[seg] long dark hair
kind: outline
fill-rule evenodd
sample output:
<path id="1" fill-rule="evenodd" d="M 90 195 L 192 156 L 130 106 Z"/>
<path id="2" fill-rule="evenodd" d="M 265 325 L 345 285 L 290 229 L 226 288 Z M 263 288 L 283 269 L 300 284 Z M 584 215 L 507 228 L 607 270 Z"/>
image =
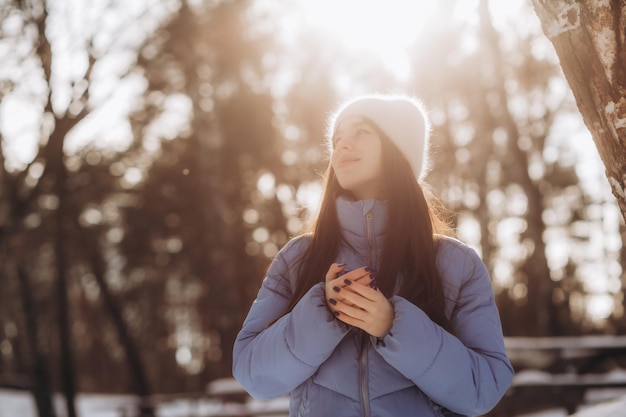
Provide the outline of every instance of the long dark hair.
<path id="1" fill-rule="evenodd" d="M 421 308 L 434 322 L 451 332 L 450 322 L 445 313 L 445 298 L 443 284 L 436 263 L 438 235 L 451 233 L 437 211 L 441 208 L 432 195 L 419 184 L 408 162 L 399 150 L 375 123 L 365 119 L 378 134 L 382 142 L 382 165 L 385 190 L 388 204 L 388 217 L 377 279 L 380 290 L 388 297 L 392 296 L 398 276 L 403 277 L 399 295 Z M 340 187 L 330 162 L 324 177 L 324 185 L 320 208 L 308 231 L 312 233 L 310 245 L 302 255 L 298 277 L 287 312 L 291 310 L 313 285 L 323 281 L 330 265 L 336 261 L 342 242 L 336 231 L 341 230 L 336 209 L 336 198 L 350 193 Z"/>

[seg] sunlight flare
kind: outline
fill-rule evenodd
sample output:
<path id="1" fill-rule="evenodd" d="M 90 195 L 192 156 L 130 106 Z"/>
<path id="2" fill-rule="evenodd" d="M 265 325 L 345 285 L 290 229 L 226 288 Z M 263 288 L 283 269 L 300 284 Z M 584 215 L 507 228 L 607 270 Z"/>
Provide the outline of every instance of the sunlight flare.
<path id="1" fill-rule="evenodd" d="M 412 44 L 423 29 L 425 24 L 434 14 L 437 8 L 436 3 L 431 2 L 396 0 L 390 1 L 368 0 L 364 1 L 354 0 L 343 0 L 337 1 L 325 0 L 301 2 L 302 11 L 308 24 L 340 41 L 349 49 L 374 54 L 381 59 L 398 78 L 405 78 L 409 75 L 410 64 L 407 48 Z"/>

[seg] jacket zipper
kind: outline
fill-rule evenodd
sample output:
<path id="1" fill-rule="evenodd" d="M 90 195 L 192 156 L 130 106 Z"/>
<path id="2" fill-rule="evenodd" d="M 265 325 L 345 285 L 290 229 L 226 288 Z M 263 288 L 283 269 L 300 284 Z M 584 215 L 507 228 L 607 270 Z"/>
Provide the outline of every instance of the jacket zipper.
<path id="1" fill-rule="evenodd" d="M 363 412 L 363 417 L 370 417 L 370 409 L 368 389 L 368 365 L 367 350 L 368 338 L 365 333 L 361 333 L 360 359 L 360 387 Z M 376 247 L 372 224 L 372 214 L 370 210 L 365 216 L 366 224 L 366 234 L 368 242 L 369 256 L 369 267 L 376 267 L 377 263 L 376 254 Z"/>
<path id="2" fill-rule="evenodd" d="M 372 220 L 373 216 L 372 216 L 371 212 L 368 212 L 365 217 L 366 221 L 366 234 L 368 242 L 369 255 L 370 267 L 376 268 L 377 264 L 376 244 L 375 241 L 372 224 Z"/>
<path id="3" fill-rule="evenodd" d="M 361 338 L 360 359 L 360 385 L 361 397 L 363 412 L 363 417 L 369 417 L 370 413 L 369 400 L 367 379 L 368 374 L 367 347 L 368 339 L 364 333 L 360 333 Z"/>

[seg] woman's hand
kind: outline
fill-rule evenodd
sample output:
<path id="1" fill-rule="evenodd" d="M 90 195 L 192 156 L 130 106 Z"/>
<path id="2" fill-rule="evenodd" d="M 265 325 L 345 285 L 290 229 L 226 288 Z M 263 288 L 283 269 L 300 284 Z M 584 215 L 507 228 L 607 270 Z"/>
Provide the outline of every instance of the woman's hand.
<path id="1" fill-rule="evenodd" d="M 340 289 L 346 287 L 347 282 L 360 282 L 369 286 L 373 281 L 369 268 L 362 267 L 346 273 L 345 269 L 346 265 L 334 263 L 330 267 L 325 277 L 326 283 L 325 289 L 326 295 L 326 301 L 328 306 L 331 311 L 335 312 L 334 306 L 336 305 L 337 301 L 336 295 Z"/>
<path id="2" fill-rule="evenodd" d="M 391 328 L 394 316 L 394 312 L 392 304 L 376 287 L 371 285 L 375 282 L 368 268 L 364 267 L 353 270 L 337 278 L 338 274 L 344 270 L 345 266 L 332 264 L 326 276 L 326 300 L 330 309 L 338 319 L 345 323 L 359 328 L 376 337 L 381 337 Z"/>

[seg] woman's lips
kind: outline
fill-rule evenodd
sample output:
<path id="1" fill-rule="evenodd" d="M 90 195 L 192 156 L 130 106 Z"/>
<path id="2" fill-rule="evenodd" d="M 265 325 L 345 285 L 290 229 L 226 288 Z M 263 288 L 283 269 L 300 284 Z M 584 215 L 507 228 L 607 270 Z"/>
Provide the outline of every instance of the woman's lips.
<path id="1" fill-rule="evenodd" d="M 353 157 L 344 157 L 340 159 L 338 165 L 340 167 L 344 167 L 349 165 L 360 160 L 359 158 Z"/>

